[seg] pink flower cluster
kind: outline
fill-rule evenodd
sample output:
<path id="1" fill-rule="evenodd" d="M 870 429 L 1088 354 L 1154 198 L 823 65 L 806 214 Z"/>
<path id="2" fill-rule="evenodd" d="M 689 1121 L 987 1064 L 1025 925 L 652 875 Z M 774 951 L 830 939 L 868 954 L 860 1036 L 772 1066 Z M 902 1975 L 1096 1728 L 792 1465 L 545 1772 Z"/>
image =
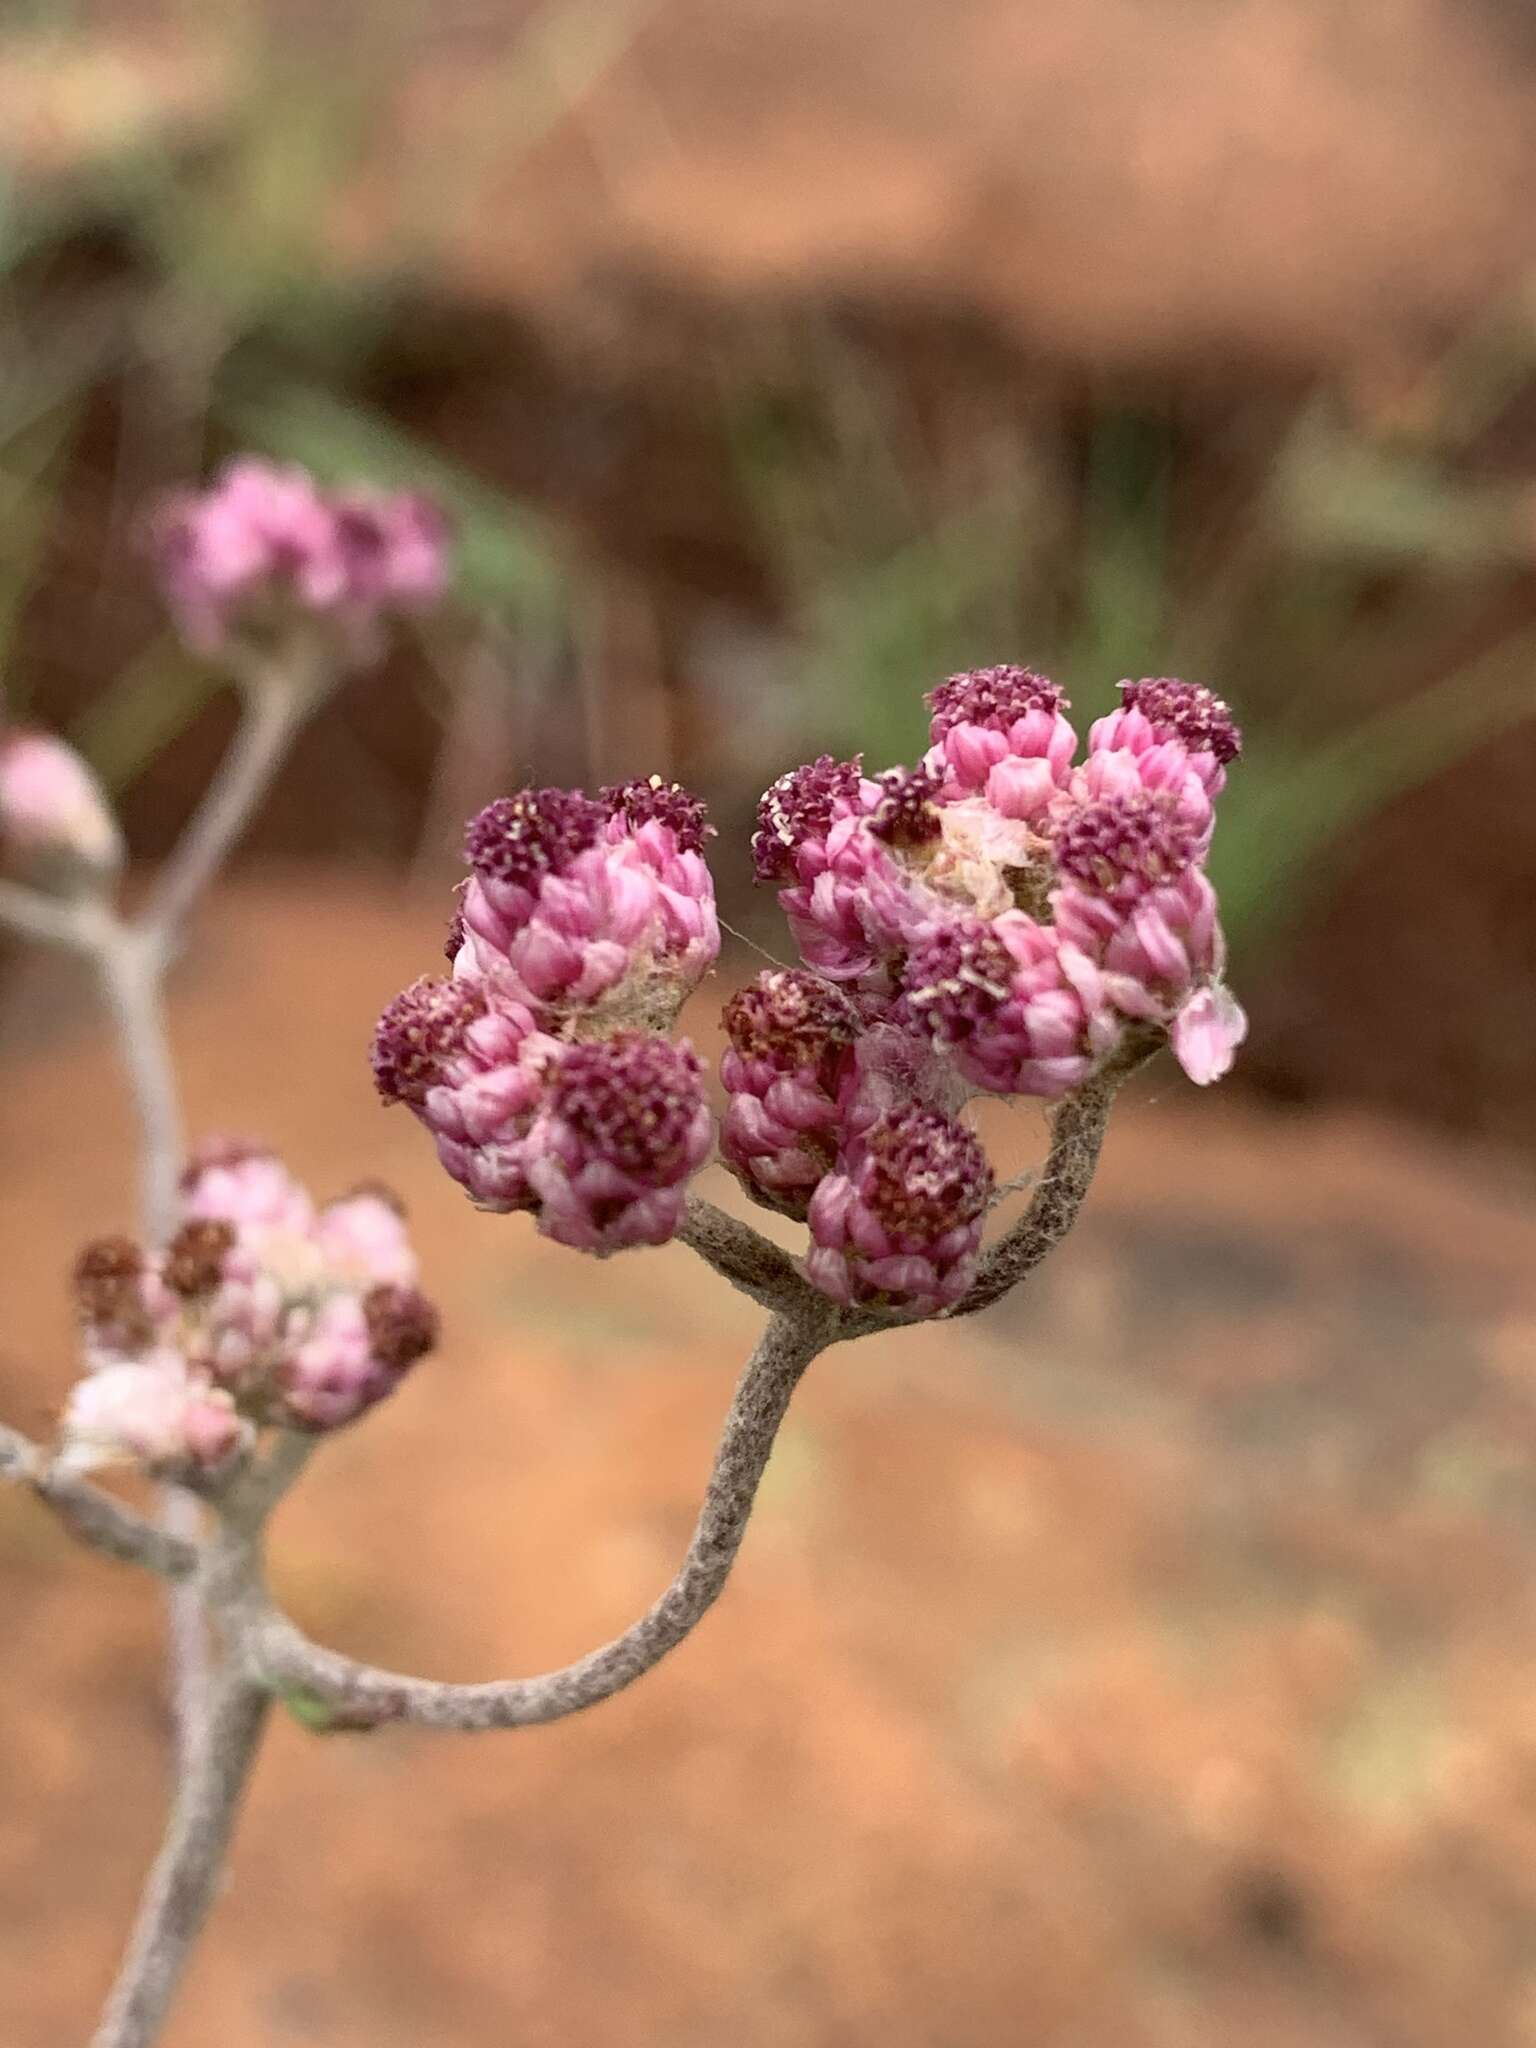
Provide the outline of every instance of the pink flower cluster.
<path id="1" fill-rule="evenodd" d="M 1092 726 L 1083 758 L 1059 687 L 1027 668 L 996 667 L 950 677 L 930 695 L 930 749 L 916 769 L 866 775 L 861 761 L 821 758 L 778 779 L 762 797 L 753 849 L 758 879 L 775 883 L 807 969 L 767 973 L 728 1006 L 722 1156 L 755 1199 L 808 1220 L 814 1245 L 806 1270 L 827 1294 L 928 1315 L 958 1299 L 973 1273 L 992 1179 L 975 1139 L 954 1118 L 971 1092 L 1060 1098 L 1119 1055 L 1129 1039 L 1164 1034 L 1189 1077 L 1204 1085 L 1227 1072 L 1246 1021 L 1223 981 L 1224 951 L 1214 892 L 1204 870 L 1218 797 L 1241 740 L 1226 706 L 1208 690 L 1168 677 L 1121 684 L 1121 707 Z"/>
<path id="2" fill-rule="evenodd" d="M 775 881 L 806 964 L 935 1042 L 977 1088 L 1053 1097 L 1078 1084 L 1111 1054 L 1130 1023 L 1165 1027 L 1190 1077 L 1203 1084 L 1224 1073 L 1241 1035 L 1241 1014 L 1221 985 L 1224 956 L 1213 891 L 1204 872 L 1218 796 L 1241 741 L 1225 705 L 1202 687 L 1163 677 L 1122 684 L 1122 707 L 1093 726 L 1082 761 L 1060 689 L 1029 669 L 993 668 L 951 677 L 931 694 L 931 748 L 918 769 L 869 778 L 858 761 L 819 760 L 780 778 L 763 797 L 754 848 L 759 879 Z"/>
<path id="3" fill-rule="evenodd" d="M 767 970 L 726 1005 L 720 1155 L 755 1201 L 810 1226 L 809 1278 L 832 1299 L 920 1317 L 954 1305 L 974 1276 L 994 1179 L 978 1140 L 959 1118 L 975 1092 L 1059 1099 L 1113 1061 L 1166 1041 L 1197 1083 L 1225 1074 L 1246 1024 L 1223 980 L 1223 941 L 1206 866 L 1217 799 L 1241 742 L 1227 707 L 1208 690 L 1167 677 L 1121 684 L 1121 707 L 1092 726 L 1082 757 L 1060 688 L 1030 669 L 998 667 L 950 677 L 931 694 L 931 747 L 917 767 L 875 774 L 827 755 L 780 777 L 762 797 L 752 846 L 758 879 L 776 884 L 805 965 Z M 600 792 L 531 788 L 491 804 L 468 827 L 469 877 L 447 949 L 452 973 L 408 987 L 387 1009 L 374 1036 L 373 1070 L 385 1101 L 406 1101 L 433 1134 L 443 1165 L 485 1209 L 530 1211 L 557 1241 L 599 1253 L 666 1239 L 680 1223 L 687 1180 L 707 1158 L 712 1132 L 696 1056 L 663 1036 L 720 945 L 698 800 L 654 778 Z"/>
<path id="4" fill-rule="evenodd" d="M 297 617 L 327 628 L 341 656 L 366 661 L 378 651 L 380 623 L 387 614 L 420 610 L 439 598 L 447 581 L 447 530 L 441 510 L 420 494 L 350 490 L 324 491 L 305 470 L 242 456 L 228 464 L 209 488 L 174 494 L 150 520 L 149 543 L 166 599 L 183 637 L 196 651 L 214 654 L 239 637 L 269 634 Z"/>
<path id="5" fill-rule="evenodd" d="M 465 844 L 470 871 L 448 946 L 451 974 L 418 981 L 395 998 L 378 1021 L 372 1055 L 376 1083 L 386 1102 L 405 1101 L 432 1133 L 444 1167 L 484 1209 L 533 1212 L 546 1236 L 598 1254 L 667 1240 L 681 1221 L 687 1183 L 709 1154 L 713 1133 L 699 1062 L 690 1047 L 663 1036 L 688 992 L 714 962 L 720 948 L 713 885 L 702 851 L 709 832 L 699 800 L 653 777 L 605 788 L 597 799 L 567 789 L 529 789 L 492 803 L 470 823 Z"/>
<path id="6" fill-rule="evenodd" d="M 389 1393 L 437 1340 L 437 1312 L 419 1290 L 417 1264 L 399 1207 L 385 1190 L 362 1188 L 319 1209 L 273 1154 L 227 1143 L 205 1150 L 184 1177 L 180 1225 L 163 1251 L 151 1252 L 123 1237 L 89 1244 L 76 1265 L 75 1286 L 87 1371 L 74 1388 L 63 1420 L 61 1458 L 77 1468 L 126 1458 L 156 1473 L 188 1479 L 217 1474 L 237 1459 L 264 1425 L 318 1433 L 348 1424 Z"/>

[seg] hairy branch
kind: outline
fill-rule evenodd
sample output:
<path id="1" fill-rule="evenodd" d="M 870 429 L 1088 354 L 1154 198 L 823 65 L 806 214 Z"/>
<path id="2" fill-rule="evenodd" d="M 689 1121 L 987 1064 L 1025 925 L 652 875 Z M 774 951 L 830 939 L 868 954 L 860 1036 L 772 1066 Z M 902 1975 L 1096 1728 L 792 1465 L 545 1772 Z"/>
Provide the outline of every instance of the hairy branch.
<path id="1" fill-rule="evenodd" d="M 30 887 L 0 879 L 0 921 L 23 937 L 88 953 L 95 951 L 99 936 L 99 914 L 94 903 L 56 899 Z"/>
<path id="2" fill-rule="evenodd" d="M 804 1279 L 792 1257 L 752 1227 L 701 1196 L 691 1195 L 678 1237 L 730 1283 L 769 1310 L 788 1313 L 809 1308 L 821 1299 Z"/>
<path id="3" fill-rule="evenodd" d="M 234 1547 L 210 1580 L 210 1599 L 252 1675 L 278 1692 L 308 1697 L 332 1710 L 338 1720 L 358 1727 L 391 1720 L 473 1732 L 555 1721 L 608 1698 L 647 1672 L 694 1629 L 726 1584 L 781 1423 L 800 1377 L 831 1337 L 831 1317 L 818 1309 L 772 1318 L 737 1388 L 723 1431 L 692 1541 L 675 1578 L 654 1605 L 621 1635 L 566 1667 L 534 1677 L 479 1684 L 451 1684 L 398 1674 L 354 1661 L 311 1642 L 267 1601 L 254 1546 Z"/>
<path id="4" fill-rule="evenodd" d="M 152 944 L 134 927 L 114 924 L 103 936 L 95 954 L 101 983 L 115 1026 L 122 1059 L 139 1124 L 140 1142 L 141 1218 L 146 1235 L 155 1245 L 165 1244 L 176 1226 L 178 1183 L 184 1152 L 180 1106 L 164 1011 L 160 964 Z"/>
<path id="5" fill-rule="evenodd" d="M 139 1565 L 172 1580 L 189 1579 L 199 1565 L 198 1546 L 162 1529 L 79 1476 L 50 1463 L 43 1450 L 20 1433 L 0 1425 L 0 1479 L 11 1478 L 29 1486 L 81 1542 L 111 1558 Z"/>
<path id="6" fill-rule="evenodd" d="M 164 948 L 156 931 L 112 920 L 103 931 L 95 953 L 97 971 L 116 1030 L 119 1050 L 139 1125 L 140 1208 L 144 1233 L 151 1244 L 164 1245 L 175 1230 L 184 1146 L 181 1108 L 164 1007 Z M 209 1653 L 205 1620 L 193 1585 L 173 1584 L 168 1596 L 168 1664 L 178 1745 L 184 1753 L 209 1705 Z M 182 1489 L 168 1484 L 160 1487 L 158 1521 L 168 1538 L 191 1541 L 200 1534 L 202 1518 L 198 1503 Z"/>
<path id="7" fill-rule="evenodd" d="M 1024 1280 L 1070 1231 L 1077 1218 L 1095 1172 L 1114 1095 L 1123 1075 L 1099 1075 L 1062 1100 L 1054 1113 L 1048 1157 L 1024 1215 L 986 1252 L 975 1282 L 951 1312 L 951 1316 L 966 1316 L 990 1306 Z"/>
<path id="8" fill-rule="evenodd" d="M 91 2048 L 148 2048 L 157 2038 L 187 1959 L 216 1896 L 237 1813 L 271 1702 L 269 1695 L 230 1660 L 211 1682 L 208 1709 L 192 1732 L 163 1846 L 152 1871 L 124 1960 Z"/>
<path id="9" fill-rule="evenodd" d="M 203 891 L 222 865 L 270 785 L 296 733 L 313 706 L 322 684 L 314 654 L 305 661 L 295 652 L 286 664 L 254 673 L 246 690 L 241 724 L 202 801 L 165 866 L 145 909 L 142 925 L 170 947 Z"/>

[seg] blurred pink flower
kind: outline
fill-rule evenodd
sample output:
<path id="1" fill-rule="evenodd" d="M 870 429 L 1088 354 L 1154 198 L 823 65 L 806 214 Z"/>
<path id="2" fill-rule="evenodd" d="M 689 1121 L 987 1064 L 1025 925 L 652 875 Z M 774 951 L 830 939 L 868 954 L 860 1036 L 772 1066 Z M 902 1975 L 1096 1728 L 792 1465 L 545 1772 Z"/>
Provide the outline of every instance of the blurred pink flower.
<path id="1" fill-rule="evenodd" d="M 49 886 L 67 887 L 83 881 L 114 877 L 124 857 L 121 833 L 105 792 L 83 759 L 62 740 L 43 732 L 13 731 L 0 738 L 0 854 L 31 878 Z"/>
<path id="2" fill-rule="evenodd" d="M 64 1456 L 90 1461 L 107 1454 L 128 1457 L 153 1470 L 214 1469 L 250 1444 L 254 1429 L 270 1425 L 310 1431 L 348 1423 L 388 1393 L 435 1340 L 436 1314 L 414 1285 L 416 1266 L 397 1203 L 379 1191 L 359 1192 L 321 1211 L 272 1155 L 226 1144 L 210 1149 L 188 1170 L 181 1223 L 163 1251 L 147 1251 L 122 1238 L 100 1240 L 83 1251 L 73 1279 L 87 1371 L 75 1389 L 63 1425 Z"/>
<path id="3" fill-rule="evenodd" d="M 351 490 L 327 494 L 305 470 L 246 456 L 231 461 L 207 488 L 180 490 L 164 502 L 149 522 L 148 539 L 165 598 L 184 640 L 200 653 L 215 654 L 246 631 L 270 632 L 292 618 L 309 618 L 334 630 L 338 653 L 352 659 L 372 659 L 385 615 L 424 608 L 440 595 L 447 582 L 447 528 L 441 513 L 419 494 Z"/>

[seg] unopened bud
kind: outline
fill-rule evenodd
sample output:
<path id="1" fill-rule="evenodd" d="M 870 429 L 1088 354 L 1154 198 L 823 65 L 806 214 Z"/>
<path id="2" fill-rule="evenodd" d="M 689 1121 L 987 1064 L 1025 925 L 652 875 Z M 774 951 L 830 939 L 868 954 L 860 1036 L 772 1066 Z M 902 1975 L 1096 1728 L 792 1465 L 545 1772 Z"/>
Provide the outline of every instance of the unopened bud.
<path id="1" fill-rule="evenodd" d="M 18 732 L 0 739 L 0 853 L 30 880 L 63 893 L 107 883 L 122 865 L 123 849 L 120 831 L 103 789 L 83 759 L 62 740 L 43 732 Z"/>

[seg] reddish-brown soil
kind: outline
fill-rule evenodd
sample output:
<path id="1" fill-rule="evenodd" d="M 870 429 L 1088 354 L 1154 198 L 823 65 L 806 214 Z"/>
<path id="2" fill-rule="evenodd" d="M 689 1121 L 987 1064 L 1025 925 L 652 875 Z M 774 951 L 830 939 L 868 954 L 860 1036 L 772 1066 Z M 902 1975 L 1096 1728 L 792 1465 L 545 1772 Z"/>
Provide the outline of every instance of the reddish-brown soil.
<path id="1" fill-rule="evenodd" d="M 797 1400 L 731 1589 L 693 1641 L 629 1695 L 560 1727 L 472 1740 L 397 1732 L 317 1739 L 284 1722 L 262 1761 L 226 1895 L 167 2040 L 172 2048 L 657 2048 L 993 2048 L 1525 2048 L 1536 2029 L 1536 1201 L 1488 1159 L 1437 1150 L 1375 1123 L 1261 1118 L 1160 1075 L 1120 1115 L 1087 1221 L 1027 1296 L 968 1326 L 917 1331 L 824 1359 Z M 323 1189 L 382 1175 L 408 1196 L 447 1342 L 389 1409 L 327 1450 L 280 1521 L 275 1582 L 309 1627 L 347 1647 L 451 1676 L 535 1669 L 590 1646 L 649 1600 L 679 1554 L 753 1311 L 675 1249 L 595 1266 L 468 1208 L 436 1171 L 418 1128 L 372 1102 L 362 1047 L 377 1003 L 435 956 L 440 908 L 311 879 L 227 897 L 178 977 L 175 1026 L 195 1122 L 266 1133 Z M 153 1589 L 74 1550 L 28 1500 L 0 1496 L 0 2037 L 12 2048 L 84 2042 L 159 1823 L 165 1738 Z M 6 1296 L 0 1411 L 42 1428 L 70 1373 L 62 1272 L 80 1238 L 129 1218 L 131 1134 L 108 1051 L 73 989 L 29 968 L 0 1096 Z M 1023 1161 L 1041 1129 L 1029 1114 L 998 1128 L 1005 1157 Z"/>
<path id="2" fill-rule="evenodd" d="M 1536 76 L 1528 19 L 1510 0 L 1379 0 L 1365 9 L 1323 0 L 1255 0 L 1216 9 L 1190 1 L 850 0 L 607 0 L 542 8 L 527 0 L 306 4 L 264 0 L 250 14 L 275 25 L 278 63 L 317 41 L 357 79 L 406 77 L 371 135 L 344 214 L 346 246 L 393 263 L 434 235 L 445 281 L 466 298 L 518 308 L 596 348 L 652 359 L 667 298 L 703 310 L 803 303 L 959 314 L 1064 361 L 1123 365 L 1255 358 L 1306 369 L 1408 349 L 1474 313 L 1536 256 L 1527 192 L 1536 159 Z M 12 101 L 13 149 L 44 170 L 155 117 L 185 128 L 200 93 L 211 116 L 249 84 L 248 64 L 198 62 L 200 23 L 176 0 L 94 0 L 80 11 L 116 32 L 44 92 L 31 65 Z"/>

